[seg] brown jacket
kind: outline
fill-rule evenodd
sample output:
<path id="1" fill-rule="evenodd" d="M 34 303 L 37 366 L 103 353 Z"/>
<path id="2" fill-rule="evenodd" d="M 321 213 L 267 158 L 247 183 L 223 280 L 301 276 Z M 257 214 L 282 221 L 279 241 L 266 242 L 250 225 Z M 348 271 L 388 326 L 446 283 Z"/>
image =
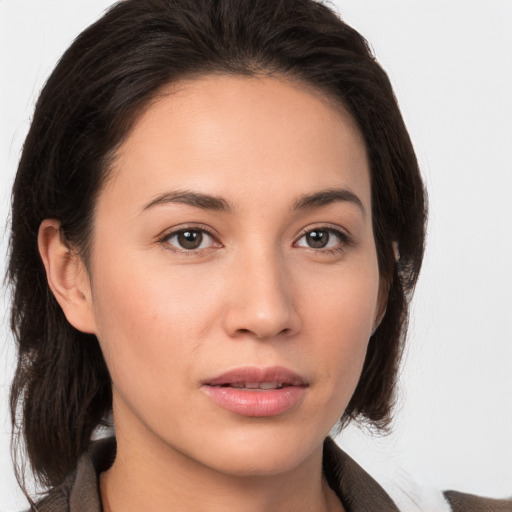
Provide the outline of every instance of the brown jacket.
<path id="1" fill-rule="evenodd" d="M 115 457 L 116 446 L 114 438 L 107 438 L 93 443 L 89 452 L 81 457 L 75 471 L 59 486 L 53 489 L 48 496 L 33 509 L 42 512 L 102 512 L 99 490 L 99 474 L 109 468 Z M 338 447 L 332 439 L 326 438 L 324 445 L 324 472 L 329 485 L 334 490 L 348 512 L 399 512 L 398 508 L 381 486 L 352 459 Z M 443 494 L 454 512 L 512 512 L 512 501 L 487 499 L 452 491 L 448 491 Z M 425 512 L 438 512 L 433 510 L 425 510 Z"/>

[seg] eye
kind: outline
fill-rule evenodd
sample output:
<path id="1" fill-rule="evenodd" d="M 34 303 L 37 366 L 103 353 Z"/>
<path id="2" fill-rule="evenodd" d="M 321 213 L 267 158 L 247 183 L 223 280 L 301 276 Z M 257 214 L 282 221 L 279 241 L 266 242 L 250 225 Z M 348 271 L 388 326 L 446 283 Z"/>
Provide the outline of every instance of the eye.
<path id="1" fill-rule="evenodd" d="M 194 251 L 208 248 L 214 245 L 215 241 L 211 235 L 205 231 L 200 229 L 181 229 L 183 230 L 176 231 L 166 236 L 162 241 L 166 243 L 173 249 L 179 251 Z"/>
<path id="2" fill-rule="evenodd" d="M 328 228 L 316 228 L 310 230 L 300 237 L 296 244 L 298 247 L 306 247 L 312 249 L 331 249 L 340 248 L 346 242 L 347 236 L 336 230 Z"/>

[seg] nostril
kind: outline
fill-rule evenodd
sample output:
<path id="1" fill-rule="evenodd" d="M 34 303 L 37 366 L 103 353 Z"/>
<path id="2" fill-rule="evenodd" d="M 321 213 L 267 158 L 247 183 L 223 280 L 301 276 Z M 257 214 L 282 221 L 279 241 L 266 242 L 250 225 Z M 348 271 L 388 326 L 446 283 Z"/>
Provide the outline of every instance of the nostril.
<path id="1" fill-rule="evenodd" d="M 301 318 L 295 307 L 294 300 L 281 290 L 276 294 L 277 287 L 273 286 L 272 294 L 265 289 L 261 290 L 257 289 L 249 294 L 243 289 L 234 286 L 234 291 L 241 294 L 243 292 L 243 299 L 235 294 L 228 303 L 224 311 L 223 321 L 224 327 L 229 336 L 243 338 L 251 338 L 262 340 L 281 338 L 287 338 L 301 330 Z"/>
<path id="2" fill-rule="evenodd" d="M 237 330 L 238 335 L 249 335 L 258 339 L 265 339 L 278 336 L 286 336 L 293 332 L 291 328 L 285 328 L 280 331 L 276 332 L 265 332 L 264 329 L 257 329 L 259 328 L 253 329 L 242 328 Z"/>

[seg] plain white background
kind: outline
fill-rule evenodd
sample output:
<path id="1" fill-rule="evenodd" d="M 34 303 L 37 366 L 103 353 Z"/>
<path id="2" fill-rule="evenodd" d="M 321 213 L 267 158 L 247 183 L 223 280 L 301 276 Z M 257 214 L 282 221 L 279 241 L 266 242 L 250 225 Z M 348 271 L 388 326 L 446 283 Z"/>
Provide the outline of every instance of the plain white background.
<path id="1" fill-rule="evenodd" d="M 343 18 L 367 37 L 392 81 L 418 155 L 430 197 L 429 237 L 425 265 L 413 305 L 409 343 L 401 374 L 400 392 L 393 434 L 379 439 L 350 427 L 337 441 L 379 480 L 390 480 L 398 484 L 410 478 L 427 487 L 450 488 L 497 497 L 512 496 L 512 174 L 512 0 L 337 0 L 336 4 Z M 21 148 L 38 92 L 60 55 L 79 32 L 98 17 L 111 0 L 0 0 L 0 222 L 1 226 L 0 271 L 5 272 L 9 194 Z M 13 367 L 14 348 L 8 329 L 8 301 L 5 293 L 1 296 L 0 357 L 0 512 L 19 510 L 25 506 L 12 474 L 9 456 L 9 425 L 7 409 L 7 389 Z"/>

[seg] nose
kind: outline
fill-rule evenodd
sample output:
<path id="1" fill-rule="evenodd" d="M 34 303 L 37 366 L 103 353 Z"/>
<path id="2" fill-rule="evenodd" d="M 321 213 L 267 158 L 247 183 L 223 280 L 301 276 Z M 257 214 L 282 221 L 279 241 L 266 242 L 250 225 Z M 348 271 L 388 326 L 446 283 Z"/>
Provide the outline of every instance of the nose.
<path id="1" fill-rule="evenodd" d="M 285 265 L 274 255 L 265 254 L 260 256 L 254 255 L 249 258 L 244 258 L 230 269 L 227 307 L 224 317 L 225 330 L 232 337 L 238 337 L 251 336 L 261 340 L 274 338 L 280 336 L 289 337 L 301 330 L 302 322 L 296 306 L 297 298 L 291 276 Z"/>

